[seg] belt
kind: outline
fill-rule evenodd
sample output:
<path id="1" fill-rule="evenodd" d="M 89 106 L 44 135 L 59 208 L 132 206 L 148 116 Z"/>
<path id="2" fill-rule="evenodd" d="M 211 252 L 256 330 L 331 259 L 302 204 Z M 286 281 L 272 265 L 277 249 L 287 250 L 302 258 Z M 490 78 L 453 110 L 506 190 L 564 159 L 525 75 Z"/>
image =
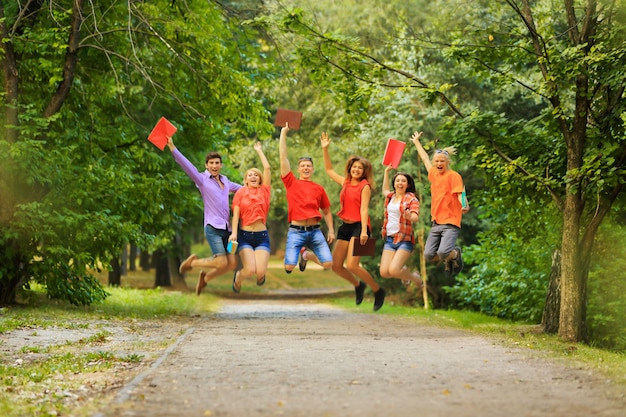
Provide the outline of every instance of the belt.
<path id="1" fill-rule="evenodd" d="M 320 224 L 317 224 L 309 226 L 302 226 L 291 224 L 290 223 L 289 227 L 292 228 L 303 231 L 307 231 L 314 230 L 320 228 Z"/>

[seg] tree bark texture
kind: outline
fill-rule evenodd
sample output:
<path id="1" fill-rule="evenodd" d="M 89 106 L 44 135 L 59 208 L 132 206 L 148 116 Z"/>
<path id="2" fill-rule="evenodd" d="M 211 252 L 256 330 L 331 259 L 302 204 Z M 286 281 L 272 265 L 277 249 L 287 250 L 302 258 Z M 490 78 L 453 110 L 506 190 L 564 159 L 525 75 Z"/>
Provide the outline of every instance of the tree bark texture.
<path id="1" fill-rule="evenodd" d="M 168 256 L 166 251 L 162 249 L 154 252 L 153 257 L 155 264 L 155 287 L 169 287 L 172 285 L 171 282 L 170 270 Z"/>
<path id="2" fill-rule="evenodd" d="M 113 258 L 110 262 L 111 269 L 108 274 L 108 284 L 111 286 L 121 286 L 121 267 L 119 258 Z"/>
<path id="3" fill-rule="evenodd" d="M 550 274 L 548 290 L 544 307 L 541 325 L 545 333 L 550 334 L 557 334 L 559 327 L 560 301 L 561 293 L 561 253 L 558 249 L 553 252 L 551 274 Z"/>
<path id="4" fill-rule="evenodd" d="M 583 292 L 584 286 L 582 280 L 584 275 L 580 265 L 581 257 L 579 241 L 581 209 L 578 195 L 568 194 L 565 201 L 564 221 L 562 238 L 561 287 L 561 292 L 559 330 L 558 335 L 565 340 L 572 341 L 582 341 L 582 328 L 585 296 Z"/>

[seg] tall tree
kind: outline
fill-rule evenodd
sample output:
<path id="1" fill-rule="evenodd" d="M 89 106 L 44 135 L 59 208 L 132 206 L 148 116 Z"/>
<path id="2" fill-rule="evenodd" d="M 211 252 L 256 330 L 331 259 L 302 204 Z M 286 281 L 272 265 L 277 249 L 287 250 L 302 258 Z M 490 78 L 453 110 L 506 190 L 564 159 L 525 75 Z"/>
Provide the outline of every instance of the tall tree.
<path id="1" fill-rule="evenodd" d="M 230 11 L 219 2 L 131 2 L 118 0 L 105 3 L 89 0 L 0 2 L 0 22 L 4 120 L 0 148 L 0 305 L 14 302 L 18 288 L 33 278 L 46 286 L 49 295 L 82 305 L 103 299 L 107 294 L 89 272 L 109 263 L 129 241 L 144 247 L 171 249 L 172 236 L 184 225 L 185 219 L 200 211 L 196 193 L 166 153 L 162 154 L 145 140 L 156 120 L 164 114 L 178 126 L 177 143 L 192 158 L 201 158 L 210 148 L 219 149 L 240 137 L 270 130 L 259 89 L 264 80 L 264 64 L 256 52 L 256 35 L 248 28 L 242 29 L 229 16 Z"/>
<path id="2" fill-rule="evenodd" d="M 559 335 L 568 340 L 579 341 L 585 339 L 587 281 L 592 247 L 598 228 L 623 188 L 626 158 L 624 78 L 626 29 L 623 1 L 600 3 L 594 0 L 564 1 L 541 0 L 536 2 L 507 0 L 503 2 L 433 2 L 428 7 L 438 13 L 422 13 L 417 26 L 415 17 L 406 13 L 398 20 L 410 23 L 402 38 L 393 33 L 394 47 L 415 51 L 412 61 L 394 61 L 373 52 L 366 41 L 322 30 L 300 10 L 290 10 L 282 16 L 283 30 L 300 36 L 295 42 L 303 63 L 315 69 L 315 80 L 345 98 L 349 109 L 355 110 L 362 106 L 364 97 L 376 87 L 411 89 L 425 102 L 446 104 L 452 117 L 447 129 L 457 142 L 476 149 L 475 156 L 489 175 L 549 197 L 561 216 L 561 292 Z M 474 94 L 492 98 L 491 102 L 472 100 Z M 470 80 L 483 87 L 482 91 L 466 86 Z M 525 112 L 515 113 L 517 106 L 524 106 Z M 494 104 L 509 106 L 506 112 Z M 509 186 L 507 192 L 517 192 Z"/>

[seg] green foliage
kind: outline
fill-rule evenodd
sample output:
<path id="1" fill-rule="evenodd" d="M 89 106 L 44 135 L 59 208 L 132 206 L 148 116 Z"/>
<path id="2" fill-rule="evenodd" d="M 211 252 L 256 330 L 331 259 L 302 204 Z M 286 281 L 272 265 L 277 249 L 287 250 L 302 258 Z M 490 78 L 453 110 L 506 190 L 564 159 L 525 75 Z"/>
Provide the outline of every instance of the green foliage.
<path id="1" fill-rule="evenodd" d="M 626 351 L 626 300 L 623 295 L 626 291 L 626 276 L 623 265 L 624 244 L 626 235 L 626 230 L 622 220 L 613 215 L 600 231 L 594 250 L 594 262 L 590 269 L 588 285 L 589 303 L 588 327 L 590 331 L 590 337 L 594 345 L 618 351 Z"/>
<path id="2" fill-rule="evenodd" d="M 167 154 L 162 154 L 145 139 L 157 119 L 165 114 L 179 129 L 174 139 L 188 157 L 202 169 L 204 154 L 211 149 L 223 150 L 242 138 L 271 131 L 261 92 L 271 65 L 256 53 L 258 38 L 253 27 L 242 28 L 217 5 L 210 2 L 184 4 L 164 1 L 132 3 L 120 1 L 92 5 L 82 10 L 77 67 L 70 73 L 63 72 L 74 2 L 30 4 L 29 14 L 16 7 L 5 7 L 5 25 L 15 28 L 4 42 L 16 51 L 19 89 L 17 101 L 4 108 L 8 115 L 15 108 L 17 119 L 5 127 L 0 144 L 0 189 L 4 197 L 0 200 L 0 246 L 4 262 L 0 266 L 1 303 L 11 303 L 18 288 L 33 279 L 47 286 L 50 296 L 81 305 L 102 301 L 107 294 L 89 272 L 117 257 L 121 247 L 131 241 L 145 249 L 170 248 L 174 237 L 201 223 L 201 203 L 195 188 Z M 66 76 L 71 76 L 71 88 L 65 97 L 58 88 Z M 62 106 L 51 111 L 54 100 L 59 100 Z"/>

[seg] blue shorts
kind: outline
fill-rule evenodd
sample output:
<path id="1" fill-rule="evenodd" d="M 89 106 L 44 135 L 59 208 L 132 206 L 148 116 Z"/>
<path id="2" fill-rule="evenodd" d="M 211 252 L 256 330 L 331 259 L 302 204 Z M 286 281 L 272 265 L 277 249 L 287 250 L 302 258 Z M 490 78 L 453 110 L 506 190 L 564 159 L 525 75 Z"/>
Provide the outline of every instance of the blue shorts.
<path id="1" fill-rule="evenodd" d="M 270 252 L 270 243 L 269 234 L 267 230 L 259 231 L 256 232 L 250 231 L 239 230 L 237 240 L 238 238 L 238 252 L 243 249 L 246 248 L 254 250 L 260 249 Z"/>
<path id="2" fill-rule="evenodd" d="M 361 231 L 361 222 L 356 222 L 354 223 L 342 223 L 338 230 L 337 235 L 337 239 L 340 240 L 350 241 L 352 237 L 360 237 Z M 370 237 L 370 233 L 368 229 L 367 234 Z"/>
<path id="3" fill-rule="evenodd" d="M 205 236 L 208 243 L 214 256 L 226 255 L 227 253 L 226 247 L 228 243 L 228 239 L 230 235 L 230 231 L 223 229 L 217 229 L 212 226 L 208 224 L 205 227 Z"/>
<path id="4" fill-rule="evenodd" d="M 401 241 L 395 244 L 393 242 L 393 237 L 387 236 L 384 243 L 383 250 L 395 251 L 402 250 L 412 252 L 414 248 L 414 244 L 409 241 Z"/>
<path id="5" fill-rule="evenodd" d="M 330 249 L 322 231 L 318 228 L 311 230 L 300 230 L 290 227 L 288 231 L 284 264 L 287 265 L 295 265 L 298 263 L 300 251 L 302 247 L 306 247 L 314 253 L 321 263 L 332 262 L 332 255 Z"/>

